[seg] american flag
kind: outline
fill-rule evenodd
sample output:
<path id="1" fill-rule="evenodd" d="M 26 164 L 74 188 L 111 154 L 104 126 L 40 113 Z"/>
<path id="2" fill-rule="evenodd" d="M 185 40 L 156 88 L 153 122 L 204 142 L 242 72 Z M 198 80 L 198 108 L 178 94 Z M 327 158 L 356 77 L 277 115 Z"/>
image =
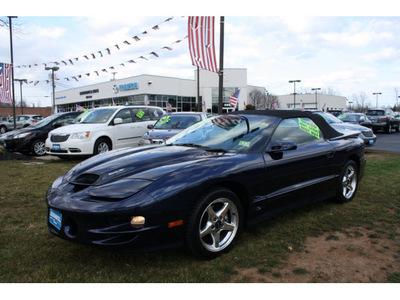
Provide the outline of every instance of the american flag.
<path id="1" fill-rule="evenodd" d="M 84 107 L 83 107 L 78 104 L 76 104 L 76 111 L 84 111 Z"/>
<path id="2" fill-rule="evenodd" d="M 11 65 L 9 64 L 4 63 L 0 63 L 0 102 L 3 103 L 12 103 L 11 90 L 12 81 L 11 76 Z"/>
<path id="3" fill-rule="evenodd" d="M 166 107 L 167 112 L 172 112 L 172 107 L 170 103 L 168 101 Z"/>
<path id="4" fill-rule="evenodd" d="M 236 107 L 237 103 L 238 103 L 238 99 L 240 91 L 240 90 L 241 89 L 237 90 L 234 94 L 230 96 L 230 100 L 231 106 Z"/>
<path id="5" fill-rule="evenodd" d="M 215 17 L 209 16 L 188 17 L 188 33 L 189 49 L 193 65 L 198 67 L 204 69 L 208 70 L 212 72 L 218 72 L 217 67 L 215 50 L 214 33 L 214 27 Z"/>
<path id="6" fill-rule="evenodd" d="M 240 123 L 244 120 L 242 117 L 232 116 L 219 116 L 217 117 L 212 119 L 211 122 L 215 125 L 225 130 L 230 130 Z"/>

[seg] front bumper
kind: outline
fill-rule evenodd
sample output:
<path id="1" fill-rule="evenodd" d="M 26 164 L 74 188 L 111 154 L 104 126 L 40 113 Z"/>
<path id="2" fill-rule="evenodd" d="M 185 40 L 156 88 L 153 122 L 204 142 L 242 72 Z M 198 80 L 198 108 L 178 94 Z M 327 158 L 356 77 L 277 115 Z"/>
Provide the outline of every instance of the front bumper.
<path id="1" fill-rule="evenodd" d="M 47 192 L 47 225 L 50 232 L 57 237 L 74 242 L 102 247 L 107 249 L 128 252 L 151 251 L 179 247 L 184 244 L 184 226 L 170 228 L 167 223 L 171 221 L 165 211 L 161 211 L 153 206 L 155 199 L 145 193 L 141 192 L 133 198 L 119 201 L 103 201 L 89 200 L 82 191 L 79 196 L 71 195 L 68 191 L 58 192 L 50 188 Z M 144 216 L 146 220 L 144 227 L 137 229 L 131 226 L 130 222 L 133 216 Z"/>
<path id="2" fill-rule="evenodd" d="M 80 156 L 93 155 L 93 148 L 94 146 L 91 140 L 68 140 L 64 142 L 51 142 L 50 139 L 47 139 L 45 145 L 45 150 L 47 154 L 58 156 Z"/>
<path id="3" fill-rule="evenodd" d="M 5 149 L 11 152 L 28 152 L 31 150 L 32 138 L 28 137 L 24 137 L 26 138 L 14 139 L 4 140 L 4 141 L 3 145 Z"/>

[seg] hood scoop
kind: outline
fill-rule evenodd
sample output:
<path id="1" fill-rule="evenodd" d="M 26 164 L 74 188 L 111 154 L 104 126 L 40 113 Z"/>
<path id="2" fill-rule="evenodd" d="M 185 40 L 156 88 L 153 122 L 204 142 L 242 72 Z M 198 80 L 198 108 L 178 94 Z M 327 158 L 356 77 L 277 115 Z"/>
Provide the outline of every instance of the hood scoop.
<path id="1" fill-rule="evenodd" d="M 97 182 L 100 177 L 98 174 L 88 173 L 84 173 L 75 178 L 74 180 L 70 181 L 70 183 L 76 186 L 85 187 L 93 185 Z"/>

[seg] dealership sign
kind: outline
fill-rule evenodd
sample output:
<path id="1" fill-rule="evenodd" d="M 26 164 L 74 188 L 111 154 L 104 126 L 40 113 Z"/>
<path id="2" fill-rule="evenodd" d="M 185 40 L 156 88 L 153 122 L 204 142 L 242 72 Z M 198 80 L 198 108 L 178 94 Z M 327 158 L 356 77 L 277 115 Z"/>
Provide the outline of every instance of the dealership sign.
<path id="1" fill-rule="evenodd" d="M 118 85 L 114 85 L 113 87 L 114 93 L 117 93 L 121 91 L 126 91 L 131 90 L 138 89 L 138 83 L 136 82 L 133 83 L 121 84 L 117 86 Z"/>
<path id="2" fill-rule="evenodd" d="M 119 90 L 122 91 L 137 89 L 138 89 L 138 83 L 136 82 L 132 83 L 123 84 L 119 85 Z"/>

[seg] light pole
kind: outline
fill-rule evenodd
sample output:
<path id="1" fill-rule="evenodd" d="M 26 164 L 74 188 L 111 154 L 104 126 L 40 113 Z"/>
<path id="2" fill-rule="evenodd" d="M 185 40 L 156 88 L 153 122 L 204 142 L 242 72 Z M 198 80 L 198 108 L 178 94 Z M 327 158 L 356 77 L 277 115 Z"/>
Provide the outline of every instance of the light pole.
<path id="1" fill-rule="evenodd" d="M 311 88 L 312 91 L 315 91 L 315 98 L 316 106 L 316 110 L 318 110 L 318 106 L 317 95 L 317 91 L 322 89 L 320 88 Z"/>
<path id="2" fill-rule="evenodd" d="M 295 98 L 296 92 L 296 82 L 301 82 L 301 80 L 289 80 L 289 83 L 294 83 L 294 94 L 293 92 L 294 98 L 294 104 L 293 109 L 295 109 L 296 102 Z"/>
<path id="3" fill-rule="evenodd" d="M 16 81 L 20 82 L 20 89 L 21 105 L 21 114 L 23 114 L 23 105 L 22 90 L 22 84 L 23 82 L 27 83 L 27 79 L 14 79 L 14 81 Z"/>
<path id="4" fill-rule="evenodd" d="M 373 95 L 376 95 L 376 108 L 378 108 L 378 95 L 379 95 L 383 94 L 380 92 L 376 92 L 378 93 L 373 93 Z"/>
<path id="5" fill-rule="evenodd" d="M 45 67 L 45 70 L 51 70 L 52 72 L 52 88 L 53 92 L 52 97 L 52 114 L 56 113 L 55 112 L 55 85 L 54 72 L 59 70 L 59 67 L 58 67 L 54 66 L 56 67 Z"/>

